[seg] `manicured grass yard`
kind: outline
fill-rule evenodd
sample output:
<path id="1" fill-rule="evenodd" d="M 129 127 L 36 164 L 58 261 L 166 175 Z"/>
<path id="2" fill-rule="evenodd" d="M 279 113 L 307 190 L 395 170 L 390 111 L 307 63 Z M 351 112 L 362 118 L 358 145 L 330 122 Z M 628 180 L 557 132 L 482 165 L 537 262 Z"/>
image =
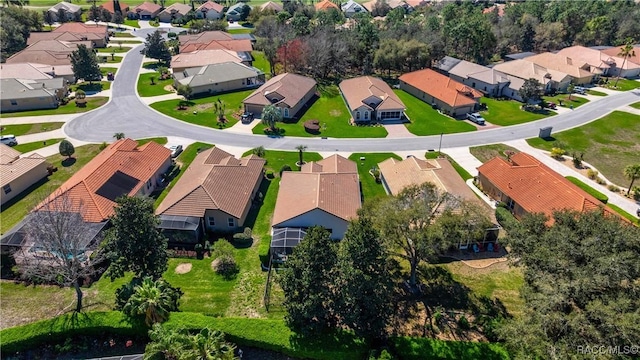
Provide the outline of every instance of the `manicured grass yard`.
<path id="1" fill-rule="evenodd" d="M 589 90 L 589 89 L 585 91 L 588 95 L 601 96 L 606 96 L 609 94 L 595 90 Z"/>
<path id="2" fill-rule="evenodd" d="M 441 114 L 426 103 L 406 92 L 402 90 L 393 90 L 403 102 L 407 108 L 406 112 L 407 116 L 411 119 L 411 123 L 406 124 L 407 129 L 412 133 L 419 136 L 436 135 L 443 133 L 453 133 L 475 131 L 476 129 L 474 126 L 464 121 L 454 119 Z"/>
<path id="3" fill-rule="evenodd" d="M 61 128 L 64 124 L 64 122 L 51 122 L 49 123 L 21 124 L 17 125 L 10 125 L 2 126 L 2 134 L 11 134 L 16 136 L 33 134 L 38 133 L 44 132 L 51 131 Z"/>
<path id="4" fill-rule="evenodd" d="M 114 35 L 114 37 L 119 38 L 135 38 L 135 36 L 129 33 L 125 32 L 116 32 Z"/>
<path id="5" fill-rule="evenodd" d="M 109 67 L 100 67 L 100 70 L 103 76 L 105 76 L 110 72 L 114 74 L 115 75 L 118 69 L 117 68 Z"/>
<path id="6" fill-rule="evenodd" d="M 635 89 L 640 88 L 640 82 L 633 80 L 621 78 L 618 80 L 617 85 L 615 88 L 614 85 L 616 83 L 616 79 L 614 78 L 609 78 L 608 80 L 608 84 L 604 85 L 603 87 L 604 87 L 620 91 L 627 91 Z"/>
<path id="7" fill-rule="evenodd" d="M 386 137 L 388 133 L 382 126 L 353 126 L 349 124 L 350 115 L 337 87 L 332 85 L 320 89 L 320 98 L 316 97 L 310 101 L 309 106 L 302 109 L 303 115 L 297 122 L 287 122 L 275 124 L 282 131 L 281 135 L 289 136 L 310 137 L 359 138 L 379 138 Z M 304 122 L 308 120 L 319 120 L 321 127 L 319 134 L 309 134 L 304 128 Z M 253 134 L 265 134 L 266 125 L 261 124 L 257 124 L 253 129 Z"/>
<path id="8" fill-rule="evenodd" d="M 39 141 L 27 143 L 22 143 L 15 146 L 13 148 L 18 151 L 22 153 L 24 153 L 32 151 L 61 142 L 64 139 L 58 138 L 60 139 L 50 139 L 43 141 Z"/>
<path id="9" fill-rule="evenodd" d="M 599 172 L 616 184 L 623 187 L 629 182 L 623 175 L 624 166 L 637 163 L 640 158 L 640 116 L 620 111 L 615 111 L 600 119 L 580 127 L 553 134 L 553 138 L 549 140 L 534 138 L 526 140 L 530 145 L 545 150 L 550 151 L 552 147 L 558 146 L 570 153 L 574 151 L 584 153 L 584 160 L 596 167 Z"/>
<path id="10" fill-rule="evenodd" d="M 634 103 L 630 105 L 632 107 L 638 109 L 640 109 L 640 102 L 636 102 L 638 103 Z"/>
<path id="11" fill-rule="evenodd" d="M 170 77 L 164 80 L 160 80 L 160 73 L 145 73 L 140 75 L 138 79 L 137 88 L 138 94 L 142 97 L 158 96 L 159 95 L 170 94 L 171 92 L 164 89 L 167 86 L 173 84 L 173 79 Z M 151 84 L 151 80 L 152 76 L 154 79 L 154 85 Z"/>
<path id="12" fill-rule="evenodd" d="M 138 21 L 139 20 L 124 19 L 124 25 L 126 25 L 131 26 L 136 28 L 140 28 Z M 168 1 L 167 3 L 169 3 Z"/>
<path id="13" fill-rule="evenodd" d="M 378 197 L 382 197 L 387 195 L 385 190 L 382 184 L 376 182 L 374 177 L 369 172 L 373 167 L 378 168 L 378 163 L 392 157 L 398 160 L 402 160 L 399 156 L 393 153 L 354 153 L 348 158 L 357 163 L 364 201 L 369 201 Z M 359 159 L 364 156 L 364 161 Z"/>
<path id="14" fill-rule="evenodd" d="M 573 105 L 574 109 L 584 104 L 589 102 L 589 100 L 583 97 L 577 96 L 574 93 L 571 97 L 571 101 L 568 94 L 558 94 L 554 96 L 544 96 L 543 99 L 548 102 L 554 102 L 558 106 L 567 107 L 567 108 Z"/>
<path id="15" fill-rule="evenodd" d="M 43 181 L 35 184 L 23 192 L 18 196 L 2 206 L 0 228 L 0 232 L 3 234 L 25 217 L 30 210 L 40 201 L 60 186 L 64 182 L 100 152 L 99 145 L 94 144 L 77 147 L 73 157 L 77 160 L 71 165 L 65 166 L 61 163 L 66 158 L 58 154 L 47 157 L 47 161 L 58 168 L 58 171 L 54 173 Z"/>
<path id="16" fill-rule="evenodd" d="M 231 34 L 248 34 L 253 32 L 253 29 L 251 28 L 244 28 L 240 29 L 228 29 L 227 32 Z"/>
<path id="17" fill-rule="evenodd" d="M 154 138 L 149 138 L 139 139 L 137 140 L 138 144 L 139 145 L 143 145 L 147 143 L 152 141 L 157 143 L 161 145 L 166 145 L 168 141 L 169 140 L 165 137 L 156 137 Z"/>
<path id="18" fill-rule="evenodd" d="M 213 112 L 213 103 L 219 99 L 226 104 L 226 111 L 225 111 L 227 122 L 225 126 L 227 128 L 232 126 L 239 121 L 232 114 L 243 111 L 242 100 L 254 91 L 252 90 L 236 92 L 190 100 L 185 102 L 186 107 L 183 111 L 178 108 L 180 103 L 184 101 L 176 99 L 157 102 L 149 105 L 154 109 L 168 116 L 190 123 L 214 128 L 218 128 L 217 120 Z"/>
<path id="19" fill-rule="evenodd" d="M 608 197 L 602 193 L 593 188 L 587 184 L 576 178 L 572 176 L 566 176 L 565 178 L 586 192 L 594 197 L 599 201 L 605 204 L 608 202 Z"/>
<path id="20" fill-rule="evenodd" d="M 2 114 L 0 118 L 15 117 L 33 116 L 48 115 L 69 114 L 76 113 L 81 113 L 89 111 L 99 107 L 103 105 L 108 101 L 108 97 L 91 97 L 87 98 L 87 102 L 85 107 L 80 107 L 76 106 L 75 101 L 70 101 L 67 105 L 60 106 L 56 109 L 35 110 L 12 113 Z"/>
<path id="21" fill-rule="evenodd" d="M 264 72 L 266 77 L 269 78 L 270 76 L 270 72 L 271 72 L 269 63 L 266 58 L 263 52 L 259 51 L 254 51 L 253 50 L 252 55 L 254 59 L 253 64 L 254 67 Z"/>
<path id="22" fill-rule="evenodd" d="M 97 49 L 98 53 L 109 53 L 107 54 L 116 53 L 125 53 L 131 50 L 133 48 L 129 47 L 128 47 L 108 46 L 110 47 L 104 48 L 99 48 Z"/>
<path id="23" fill-rule="evenodd" d="M 112 83 L 108 81 L 103 81 L 97 82 L 95 81 L 90 84 L 89 82 L 84 82 L 75 84 L 69 87 L 70 91 L 74 92 L 80 89 L 84 90 L 88 94 L 92 93 L 96 93 L 101 91 L 110 89 Z"/>
<path id="24" fill-rule="evenodd" d="M 492 144 L 494 145 L 489 145 L 473 147 L 470 148 L 470 153 L 474 156 L 479 160 L 484 163 L 492 159 L 497 156 L 501 157 L 506 159 L 505 151 L 512 151 L 517 154 L 519 151 L 512 147 L 508 146 L 504 144 Z"/>
<path id="25" fill-rule="evenodd" d="M 111 57 L 110 54 L 100 54 L 98 57 L 98 63 L 121 63 L 123 58 L 124 57 L 119 56 Z"/>
<path id="26" fill-rule="evenodd" d="M 542 112 L 535 112 L 526 111 L 521 109 L 522 103 L 512 100 L 499 100 L 492 98 L 482 98 L 481 102 L 487 104 L 488 110 L 480 112 L 486 121 L 494 125 L 507 126 L 519 124 L 537 120 L 557 114 L 554 112 L 549 110 L 545 110 Z"/>

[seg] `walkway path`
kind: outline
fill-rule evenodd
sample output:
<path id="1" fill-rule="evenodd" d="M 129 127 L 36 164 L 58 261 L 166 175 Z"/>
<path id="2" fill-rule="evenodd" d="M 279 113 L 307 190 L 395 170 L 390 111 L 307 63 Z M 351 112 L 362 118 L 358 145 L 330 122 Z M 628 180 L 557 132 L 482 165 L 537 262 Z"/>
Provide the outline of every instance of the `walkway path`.
<path id="1" fill-rule="evenodd" d="M 176 99 L 183 99 L 183 97 L 179 95 L 176 94 L 178 93 L 172 93 L 168 94 L 149 97 L 141 97 L 140 100 L 144 103 L 148 105 L 157 102 Z"/>
<path id="2" fill-rule="evenodd" d="M 407 138 L 416 137 L 416 135 L 409 132 L 405 125 L 403 124 L 385 124 L 384 127 L 387 130 L 388 134 L 386 138 Z"/>

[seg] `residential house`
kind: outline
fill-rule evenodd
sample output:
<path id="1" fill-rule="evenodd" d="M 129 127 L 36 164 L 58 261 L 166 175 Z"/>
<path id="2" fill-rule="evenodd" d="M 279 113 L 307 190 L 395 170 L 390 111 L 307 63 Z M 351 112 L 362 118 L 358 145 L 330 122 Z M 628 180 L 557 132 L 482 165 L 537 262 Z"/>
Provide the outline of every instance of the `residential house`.
<path id="1" fill-rule="evenodd" d="M 509 160 L 497 157 L 478 167 L 478 177 L 482 190 L 492 198 L 506 204 L 516 218 L 520 219 L 527 214 L 542 213 L 550 218 L 548 225 L 553 223 L 552 215 L 554 211 L 566 209 L 575 210 L 580 212 L 591 211 L 601 208 L 607 213 L 615 214 L 595 198 L 538 160 L 533 156 L 522 152 L 511 156 Z"/>
<path id="2" fill-rule="evenodd" d="M 407 11 L 410 12 L 420 7 L 427 6 L 431 3 L 430 2 L 429 0 L 407 0 L 405 1 L 407 5 L 408 6 Z"/>
<path id="3" fill-rule="evenodd" d="M 250 112 L 259 118 L 265 105 L 273 105 L 281 110 L 283 118 L 287 119 L 294 118 L 298 113 L 316 93 L 316 82 L 314 79 L 300 75 L 289 73 L 284 73 L 274 77 L 269 80 L 249 96 L 243 100 L 245 112 Z"/>
<path id="4" fill-rule="evenodd" d="M 510 81 L 507 75 L 500 72 L 494 69 L 463 60 L 462 60 L 449 70 L 449 75 L 452 79 L 471 87 L 481 92 L 487 96 L 494 97 L 498 97 L 503 95 L 503 89 L 508 85 Z"/>
<path id="5" fill-rule="evenodd" d="M 181 3 L 175 3 L 162 10 L 158 15 L 158 21 L 163 22 L 169 23 L 175 20 L 179 20 L 183 17 L 187 15 L 193 8 L 189 5 Z"/>
<path id="6" fill-rule="evenodd" d="M 59 100 L 65 96 L 68 90 L 66 82 L 63 78 L 59 78 L 38 80 L 26 80 L 11 78 L 0 80 L 0 108 L 2 113 L 31 110 L 50 109 L 57 108 L 59 104 Z"/>
<path id="7" fill-rule="evenodd" d="M 554 91 L 564 91 L 568 86 L 571 83 L 572 77 L 567 73 L 547 68 L 527 60 L 520 59 L 506 62 L 495 65 L 493 68 L 501 72 L 521 79 L 525 81 L 532 78 L 537 80 L 544 88 L 545 92 Z"/>
<path id="8" fill-rule="evenodd" d="M 272 233 L 277 233 L 279 229 L 304 230 L 313 226 L 322 226 L 330 232 L 332 239 L 342 239 L 347 229 L 349 221 L 357 217 L 357 212 L 361 205 L 360 183 L 356 163 L 339 155 L 333 155 L 320 161 L 307 163 L 303 165 L 300 172 L 283 171 L 272 221 Z M 288 254 L 301 238 L 296 243 L 283 250 Z"/>
<path id="9" fill-rule="evenodd" d="M 494 12 L 496 12 L 499 18 L 504 16 L 506 4 L 493 4 L 495 5 L 483 9 L 482 13 L 485 14 L 490 14 Z"/>
<path id="10" fill-rule="evenodd" d="M 56 65 L 54 66 L 46 64 L 30 63 L 17 63 L 10 63 L 0 64 L 0 79 L 15 78 L 26 80 L 38 80 L 56 78 L 63 78 L 65 82 L 72 83 L 76 81 L 74 73 L 71 65 Z"/>
<path id="11" fill-rule="evenodd" d="M 246 3 L 242 2 L 239 2 L 229 7 L 226 13 L 226 16 L 227 20 L 232 21 L 239 21 L 244 20 L 243 17 L 244 8 L 249 7 Z"/>
<path id="12" fill-rule="evenodd" d="M 422 6 L 426 4 L 426 0 L 414 0 L 410 1 L 414 4 L 409 4 L 409 1 L 399 0 L 385 0 L 386 3 L 392 10 L 400 7 L 404 8 L 407 13 L 412 12 L 416 6 Z M 374 12 L 376 4 L 377 4 L 378 0 L 372 0 L 362 4 L 365 9 L 370 12 Z"/>
<path id="13" fill-rule="evenodd" d="M 80 19 L 82 13 L 82 9 L 79 5 L 73 4 L 69 2 L 64 1 L 58 3 L 47 10 L 47 12 L 51 18 L 55 22 L 59 22 L 58 16 L 62 10 L 65 16 L 64 21 L 75 21 L 76 19 Z"/>
<path id="14" fill-rule="evenodd" d="M 161 220 L 160 227 L 172 242 L 196 242 L 205 231 L 224 232 L 237 232 L 243 228 L 247 217 L 260 186 L 264 174 L 263 167 L 266 161 L 255 155 L 250 155 L 237 160 L 233 155 L 215 147 L 199 153 L 156 210 Z"/>
<path id="15" fill-rule="evenodd" d="M 107 26 L 95 24 L 91 25 L 78 22 L 68 22 L 70 23 L 65 23 L 53 29 L 52 32 L 57 33 L 64 33 L 66 32 L 80 34 L 87 34 L 91 33 L 100 35 L 104 40 L 104 44 L 108 43 L 109 39 L 109 34 Z M 105 46 L 98 43 L 95 46 L 100 47 Z"/>
<path id="16" fill-rule="evenodd" d="M 44 178 L 48 175 L 47 167 L 49 166 L 45 158 L 35 153 L 29 156 L 21 157 L 21 153 L 14 149 L 4 144 L 0 144 L 0 172 L 3 176 L 0 176 L 0 186 L 2 190 L 0 193 L 0 204 L 4 205 L 9 201 L 31 186 Z"/>
<path id="17" fill-rule="evenodd" d="M 632 56 L 628 57 L 627 56 L 626 62 L 632 62 L 633 64 L 640 65 L 640 45 L 635 45 L 633 48 L 633 52 Z M 611 48 L 601 50 L 603 53 L 608 55 L 611 56 L 616 56 L 624 59 L 623 57 L 619 55 L 621 50 L 621 47 L 609 47 Z M 622 63 L 621 66 L 622 68 Z M 626 68 L 626 63 L 625 66 Z"/>
<path id="18" fill-rule="evenodd" d="M 260 8 L 261 11 L 272 11 L 276 13 L 283 11 L 283 6 L 277 3 L 272 1 L 268 1 L 261 5 Z"/>
<path id="19" fill-rule="evenodd" d="M 339 85 L 340 90 L 344 100 L 352 116 L 352 121 L 359 123 L 374 121 L 382 122 L 389 121 L 395 121 L 403 119 L 404 111 L 406 108 L 404 104 L 387 83 L 380 79 L 369 76 L 363 76 L 342 81 Z"/>
<path id="20" fill-rule="evenodd" d="M 190 86 L 194 94 L 212 94 L 254 88 L 265 83 L 265 75 L 261 70 L 235 62 L 228 62 L 224 63 L 206 65 L 202 67 L 189 68 L 181 72 L 173 72 L 174 84 L 176 88 L 180 85 L 186 85 Z"/>
<path id="21" fill-rule="evenodd" d="M 548 52 L 532 56 L 526 58 L 526 60 L 549 69 L 559 71 L 568 74 L 571 78 L 571 83 L 578 85 L 590 84 L 593 80 L 593 75 L 590 71 L 590 67 L 587 63 L 561 55 Z"/>
<path id="22" fill-rule="evenodd" d="M 113 16 L 117 12 L 124 16 L 129 12 L 130 6 L 118 0 L 109 0 L 104 3 L 100 5 L 100 7 L 106 10 Z"/>
<path id="23" fill-rule="evenodd" d="M 355 16 L 356 14 L 363 13 L 367 12 L 366 8 L 361 5 L 355 1 L 353 0 L 348 0 L 348 1 L 341 5 L 341 9 L 344 14 L 348 18 Z"/>
<path id="24" fill-rule="evenodd" d="M 242 63 L 248 66 L 251 66 L 251 58 L 247 61 L 246 57 L 243 59 L 238 52 L 227 50 L 198 50 L 193 52 L 177 54 L 172 57 L 171 64 L 174 73 L 181 72 L 187 69 L 197 67 L 201 67 L 206 65 L 233 62 Z"/>
<path id="25" fill-rule="evenodd" d="M 253 47 L 251 40 L 247 39 L 239 40 L 213 40 L 206 43 L 196 42 L 190 41 L 185 44 L 180 46 L 180 53 L 186 53 L 193 52 L 199 50 L 228 50 L 240 53 L 245 53 L 243 57 L 249 57 Z"/>
<path id="26" fill-rule="evenodd" d="M 536 55 L 536 53 L 532 52 L 521 52 L 519 53 L 514 53 L 505 55 L 504 60 L 506 61 L 521 60 L 526 58 L 530 56 Z"/>
<path id="27" fill-rule="evenodd" d="M 640 65 L 627 61 L 625 63 L 624 59 L 616 55 L 609 55 L 608 53 L 598 50 L 581 46 L 573 46 L 559 50 L 557 54 L 569 57 L 577 61 L 587 63 L 590 67 L 590 72 L 597 75 L 608 76 L 618 76 L 626 78 L 632 78 L 640 75 Z M 622 66 L 624 61 L 624 69 Z"/>
<path id="28" fill-rule="evenodd" d="M 107 41 L 101 34 L 93 33 L 57 32 L 32 32 L 27 40 L 27 45 L 31 45 L 41 41 L 62 41 L 71 43 L 76 42 L 85 43 L 90 42 L 92 48 L 101 47 L 106 47 Z"/>
<path id="29" fill-rule="evenodd" d="M 459 117 L 475 110 L 482 93 L 468 86 L 458 82 L 431 69 L 421 70 L 404 74 L 399 78 L 400 82 L 400 88 L 427 103 L 441 110 L 448 115 L 455 117 Z"/>
<path id="30" fill-rule="evenodd" d="M 179 35 L 178 38 L 180 45 L 183 46 L 194 43 L 198 44 L 201 43 L 209 43 L 212 41 L 230 41 L 235 39 L 231 34 L 223 31 L 206 31 L 201 33 L 193 34 L 189 34 Z"/>
<path id="31" fill-rule="evenodd" d="M 502 96 L 503 96 L 522 102 L 523 100 L 519 92 L 526 80 L 516 77 L 507 74 L 506 76 L 509 80 L 508 85 L 502 89 Z"/>
<path id="32" fill-rule="evenodd" d="M 339 6 L 329 0 L 322 0 L 314 5 L 316 11 L 326 11 L 330 9 L 335 9 L 339 11 L 341 10 Z"/>
<path id="33" fill-rule="evenodd" d="M 91 48 L 91 42 L 68 42 L 53 40 L 46 40 L 44 41 L 40 41 L 31 45 L 19 52 L 13 55 L 6 60 L 6 64 L 29 63 L 45 64 L 55 67 L 61 65 L 71 66 L 70 54 L 77 49 L 78 45 L 83 44 Z"/>
<path id="34" fill-rule="evenodd" d="M 162 6 L 158 4 L 151 2 L 145 2 L 141 4 L 130 9 L 127 15 L 131 19 L 135 19 L 148 20 L 155 19 L 159 15 L 162 10 Z"/>
<path id="35" fill-rule="evenodd" d="M 35 208 L 39 209 L 49 203 L 57 201 L 67 195 L 74 207 L 83 206 L 83 217 L 86 222 L 95 223 L 105 222 L 114 214 L 115 200 L 121 196 L 148 196 L 155 190 L 160 181 L 162 176 L 171 166 L 171 151 L 157 143 L 152 141 L 140 146 L 136 141 L 128 138 L 119 140 L 109 145 L 83 167 L 76 172 L 53 193 Z"/>
<path id="36" fill-rule="evenodd" d="M 461 59 L 453 58 L 455 57 L 446 56 L 439 60 L 435 67 L 435 69 L 443 74 L 448 76 L 450 70 L 462 61 Z"/>
<path id="37" fill-rule="evenodd" d="M 196 9 L 196 17 L 199 19 L 217 20 L 221 19 L 224 15 L 224 6 L 218 3 L 209 0 L 201 5 Z"/>

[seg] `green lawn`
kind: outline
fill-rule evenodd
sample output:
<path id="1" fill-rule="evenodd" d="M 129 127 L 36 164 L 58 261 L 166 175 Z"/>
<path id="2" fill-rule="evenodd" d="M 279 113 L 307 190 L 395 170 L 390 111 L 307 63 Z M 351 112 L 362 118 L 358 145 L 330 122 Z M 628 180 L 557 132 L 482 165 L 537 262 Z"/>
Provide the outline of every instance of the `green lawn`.
<path id="1" fill-rule="evenodd" d="M 586 92 L 588 95 L 601 96 L 606 96 L 609 94 L 595 90 L 586 90 Z"/>
<path id="2" fill-rule="evenodd" d="M 292 151 L 284 151 L 266 150 L 264 157 L 267 161 L 265 168 L 267 171 L 271 170 L 274 174 L 275 178 L 279 176 L 280 169 L 285 165 L 289 165 L 293 171 L 297 171 L 300 169 L 295 165 L 299 160 L 299 152 L 294 150 L 295 146 L 296 145 L 292 144 Z M 304 162 L 317 161 L 322 159 L 321 155 L 315 152 L 304 152 L 303 155 Z M 248 151 L 243 154 L 243 156 L 251 155 L 252 151 Z"/>
<path id="3" fill-rule="evenodd" d="M 138 21 L 139 20 L 124 19 L 124 25 L 126 25 L 137 28 L 140 28 Z M 168 3 L 172 1 L 170 1 L 165 2 Z"/>
<path id="4" fill-rule="evenodd" d="M 607 204 L 607 208 L 608 207 L 617 213 L 631 222 L 637 225 L 640 225 L 640 220 L 632 215 L 621 208 L 613 204 Z"/>
<path id="5" fill-rule="evenodd" d="M 138 94 L 142 97 L 146 97 L 170 94 L 171 92 L 164 89 L 167 86 L 173 84 L 173 80 L 171 77 L 164 80 L 160 80 L 160 73 L 145 73 L 140 75 L 138 79 L 137 88 Z M 152 76 L 154 79 L 154 85 L 151 84 L 151 80 Z"/>
<path id="6" fill-rule="evenodd" d="M 315 97 L 310 102 L 310 107 L 301 110 L 303 113 L 302 117 L 296 122 L 288 122 L 278 123 L 277 126 L 281 131 L 281 135 L 289 136 L 310 137 L 356 138 L 379 138 L 386 137 L 388 133 L 385 128 L 379 125 L 375 126 L 353 126 L 349 124 L 350 116 L 349 112 L 341 96 L 337 86 L 331 85 L 320 90 L 321 97 Z M 320 134 L 309 134 L 304 128 L 304 122 L 308 120 L 319 120 L 321 125 Z M 266 126 L 262 124 L 257 124 L 253 129 L 253 134 L 264 134 Z"/>
<path id="7" fill-rule="evenodd" d="M 558 94 L 554 96 L 544 96 L 543 99 L 548 102 L 553 102 L 559 106 L 566 107 L 570 107 L 572 104 L 574 108 L 576 108 L 584 104 L 589 102 L 589 100 L 583 97 L 578 96 L 574 95 L 571 96 L 571 101 L 568 94 Z"/>
<path id="8" fill-rule="evenodd" d="M 473 131 L 477 130 L 474 126 L 464 121 L 457 120 L 443 115 L 426 103 L 406 92 L 402 90 L 393 90 L 403 102 L 407 108 L 406 112 L 407 116 L 411 119 L 411 123 L 406 124 L 407 129 L 412 133 L 419 136 L 436 135 L 443 133 L 455 133 Z"/>
<path id="9" fill-rule="evenodd" d="M 608 203 L 608 197 L 602 193 L 593 188 L 587 184 L 576 178 L 572 176 L 566 176 L 565 178 L 574 184 L 587 193 L 591 195 L 604 204 Z"/>
<path id="10" fill-rule="evenodd" d="M 30 116 L 51 115 L 81 113 L 89 111 L 99 107 L 103 105 L 108 101 L 108 97 L 91 97 L 87 98 L 87 102 L 85 107 L 77 107 L 74 101 L 70 101 L 67 105 L 61 106 L 56 109 L 35 110 L 12 113 L 2 114 L 1 118 Z"/>
<path id="11" fill-rule="evenodd" d="M 254 57 L 253 66 L 256 68 L 263 71 L 268 78 L 270 75 L 270 66 L 263 52 L 259 51 L 253 51 L 252 53 L 253 59 Z"/>
<path id="12" fill-rule="evenodd" d="M 186 107 L 183 111 L 178 108 L 180 102 L 185 101 L 176 99 L 157 102 L 149 105 L 154 109 L 168 116 L 190 123 L 214 128 L 218 127 L 216 118 L 213 112 L 213 103 L 219 99 L 226 104 L 225 114 L 227 119 L 226 128 L 230 127 L 239 121 L 232 114 L 242 111 L 243 107 L 242 100 L 254 91 L 252 90 L 242 91 L 196 99 L 185 102 Z"/>
<path id="13" fill-rule="evenodd" d="M 253 29 L 251 28 L 244 28 L 240 29 L 228 29 L 227 32 L 231 34 L 248 34 L 253 32 Z"/>
<path id="14" fill-rule="evenodd" d="M 613 85 L 617 82 L 615 78 L 609 78 L 608 80 L 608 84 L 604 85 L 603 87 L 621 91 L 629 91 L 635 89 L 640 88 L 640 82 L 638 81 L 628 79 L 620 78 L 617 83 L 617 87 Z"/>
<path id="15" fill-rule="evenodd" d="M 151 62 L 145 62 L 142 64 L 142 68 L 151 70 L 155 70 L 163 64 L 157 61 L 153 61 Z"/>
<path id="16" fill-rule="evenodd" d="M 121 63 L 123 58 L 124 57 L 116 56 L 112 58 L 110 55 L 106 54 L 100 54 L 98 57 L 98 62 L 101 63 Z M 102 57 L 105 60 L 101 60 Z"/>
<path id="17" fill-rule="evenodd" d="M 640 116 L 620 111 L 616 111 L 600 119 L 580 127 L 553 134 L 553 138 L 548 140 L 537 138 L 528 139 L 527 142 L 532 146 L 545 150 L 550 151 L 552 147 L 561 147 L 569 153 L 574 152 L 584 152 L 584 160 L 592 165 L 608 179 L 620 186 L 624 186 L 629 182 L 623 175 L 623 170 L 626 165 L 639 163 L 640 155 Z"/>
<path id="18" fill-rule="evenodd" d="M 114 37 L 119 38 L 135 38 L 135 36 L 130 33 L 124 32 L 116 32 L 114 35 Z"/>
<path id="19" fill-rule="evenodd" d="M 109 53 L 107 54 L 116 53 L 125 53 L 131 50 L 133 48 L 129 47 L 110 46 L 106 48 L 101 48 L 97 49 L 98 53 Z"/>
<path id="20" fill-rule="evenodd" d="M 512 151 L 517 154 L 519 151 L 512 147 L 508 146 L 504 144 L 492 144 L 494 145 L 489 145 L 473 147 L 470 148 L 470 153 L 479 160 L 484 163 L 498 156 L 506 159 L 505 151 Z"/>
<path id="21" fill-rule="evenodd" d="M 58 171 L 54 173 L 43 181 L 35 184 L 2 206 L 0 228 L 0 233 L 4 234 L 22 219 L 38 202 L 58 188 L 64 182 L 100 152 L 99 145 L 94 144 L 77 147 L 73 157 L 77 160 L 71 166 L 64 166 L 61 161 L 66 158 L 58 154 L 47 157 L 47 161 L 58 168 Z"/>
<path id="22" fill-rule="evenodd" d="M 481 113 L 487 122 L 495 125 L 506 126 L 514 125 L 538 120 L 556 114 L 555 112 L 547 110 L 543 112 L 535 112 L 525 111 L 521 109 L 522 103 L 512 100 L 500 100 L 492 98 L 482 98 L 481 102 L 487 104 L 488 108 L 486 111 L 481 111 Z"/>
<path id="23" fill-rule="evenodd" d="M 61 142 L 64 139 L 61 138 L 57 139 L 50 139 L 43 141 L 39 141 L 19 144 L 13 147 L 16 150 L 22 153 L 30 152 L 48 146 Z"/>
<path id="24" fill-rule="evenodd" d="M 157 143 L 161 145 L 166 145 L 168 141 L 169 140 L 165 137 L 154 137 L 156 138 L 151 138 L 137 139 L 138 145 L 140 146 L 152 141 Z"/>
<path id="25" fill-rule="evenodd" d="M 425 158 L 428 159 L 436 159 L 441 155 L 446 157 L 449 161 L 453 167 L 460 176 L 465 181 L 474 177 L 466 170 L 461 166 L 452 158 L 448 155 L 444 153 L 439 153 L 435 151 L 431 151 L 426 153 L 425 154 Z"/>
<path id="26" fill-rule="evenodd" d="M 83 82 L 75 84 L 70 86 L 70 91 L 74 92 L 80 89 L 84 90 L 87 93 L 92 93 L 99 92 L 103 90 L 108 90 L 111 86 L 111 81 L 101 81 L 99 82 L 92 82 L 91 84 L 88 82 Z"/>
<path id="27" fill-rule="evenodd" d="M 632 107 L 638 109 L 640 109 L 640 102 L 636 102 L 638 103 L 634 103 L 630 105 Z"/>
<path id="28" fill-rule="evenodd" d="M 387 196 L 386 192 L 382 184 L 377 182 L 375 179 L 369 172 L 373 167 L 377 168 L 379 163 L 391 157 L 392 157 L 398 160 L 402 160 L 399 156 L 393 153 L 354 153 L 348 158 L 357 163 L 358 169 L 364 201 L 368 201 L 380 197 Z M 362 156 L 365 160 L 360 160 Z"/>
<path id="29" fill-rule="evenodd" d="M 0 128 L 2 134 L 11 134 L 16 136 L 33 134 L 38 133 L 44 132 L 51 131 L 61 128 L 64 124 L 64 122 L 51 122 L 49 123 L 21 124 L 17 125 L 5 125 Z"/>
<path id="30" fill-rule="evenodd" d="M 105 76 L 110 72 L 114 74 L 115 75 L 118 69 L 119 68 L 107 67 L 100 67 L 100 70 L 103 76 Z"/>

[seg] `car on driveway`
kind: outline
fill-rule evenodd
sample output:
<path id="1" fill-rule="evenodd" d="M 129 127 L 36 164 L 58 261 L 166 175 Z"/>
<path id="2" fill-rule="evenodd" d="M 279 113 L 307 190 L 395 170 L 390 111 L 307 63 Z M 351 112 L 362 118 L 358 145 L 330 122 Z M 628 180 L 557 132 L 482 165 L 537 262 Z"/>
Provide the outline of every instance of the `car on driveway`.
<path id="1" fill-rule="evenodd" d="M 253 113 L 249 112 L 250 113 L 243 113 L 241 116 L 241 122 L 244 123 L 250 123 L 254 118 Z"/>
<path id="2" fill-rule="evenodd" d="M 573 92 L 577 94 L 584 95 L 586 94 L 586 89 L 584 87 L 576 86 L 575 86 L 573 90 Z"/>
<path id="3" fill-rule="evenodd" d="M 181 145 L 170 145 L 168 147 L 171 152 L 171 158 L 174 158 L 178 156 L 183 150 L 183 146 Z"/>
<path id="4" fill-rule="evenodd" d="M 485 123 L 485 119 L 478 113 L 471 113 L 467 114 L 467 119 L 479 125 L 484 125 Z"/>
<path id="5" fill-rule="evenodd" d="M 3 144 L 10 146 L 14 146 L 18 144 L 16 137 L 13 135 L 3 135 L 1 136 L 0 137 L 0 142 Z"/>

